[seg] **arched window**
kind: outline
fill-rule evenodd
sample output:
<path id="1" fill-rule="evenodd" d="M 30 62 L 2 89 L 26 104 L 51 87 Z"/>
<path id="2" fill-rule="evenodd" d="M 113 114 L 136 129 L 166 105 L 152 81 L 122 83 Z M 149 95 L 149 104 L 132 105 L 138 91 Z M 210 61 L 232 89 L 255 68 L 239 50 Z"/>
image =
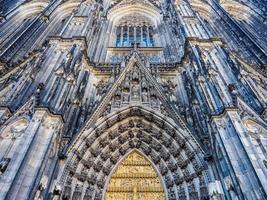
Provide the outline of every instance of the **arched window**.
<path id="1" fill-rule="evenodd" d="M 116 44 L 117 47 L 121 47 L 121 27 L 118 27 L 116 34 L 117 35 Z"/>
<path id="2" fill-rule="evenodd" d="M 154 39 L 154 35 L 155 31 L 153 26 L 150 24 L 152 24 L 149 20 L 142 16 L 132 16 L 123 17 L 123 21 L 120 21 L 117 26 L 116 31 L 116 47 L 131 47 L 135 44 L 140 47 L 153 47 L 155 46 Z"/>
<path id="3" fill-rule="evenodd" d="M 148 26 L 118 26 L 116 32 L 116 47 L 132 47 L 135 43 L 139 46 L 142 47 L 153 47 L 155 46 L 154 39 L 154 31 L 152 26 L 146 27 Z M 123 39 L 121 36 L 122 32 L 123 34 Z M 122 44 L 121 42 L 122 39 Z"/>

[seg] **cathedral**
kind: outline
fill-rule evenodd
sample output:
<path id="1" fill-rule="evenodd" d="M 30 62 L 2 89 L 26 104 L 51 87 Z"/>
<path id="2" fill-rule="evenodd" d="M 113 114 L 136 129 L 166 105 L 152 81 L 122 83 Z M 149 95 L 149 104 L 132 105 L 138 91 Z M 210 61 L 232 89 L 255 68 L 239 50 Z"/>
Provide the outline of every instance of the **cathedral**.
<path id="1" fill-rule="evenodd" d="M 0 0 L 0 200 L 267 200 L 267 0 Z"/>

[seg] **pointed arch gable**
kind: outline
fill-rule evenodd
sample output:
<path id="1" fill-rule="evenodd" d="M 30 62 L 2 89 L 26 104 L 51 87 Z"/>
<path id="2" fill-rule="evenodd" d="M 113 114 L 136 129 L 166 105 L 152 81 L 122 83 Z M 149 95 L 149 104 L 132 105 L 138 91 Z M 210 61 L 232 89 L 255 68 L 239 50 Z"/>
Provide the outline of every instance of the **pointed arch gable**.
<path id="1" fill-rule="evenodd" d="M 93 114 L 84 127 L 77 136 L 73 142 L 70 148 L 71 149 L 80 142 L 79 138 L 86 137 L 86 133 L 84 133 L 87 129 L 95 127 L 97 123 L 101 123 L 106 118 L 101 118 L 102 113 L 105 111 L 105 108 L 112 99 L 112 95 L 116 92 L 116 90 L 121 84 L 125 79 L 126 74 L 133 70 L 134 66 L 138 66 L 139 70 L 142 71 L 147 78 L 149 83 L 154 86 L 155 90 L 159 99 L 165 108 L 169 116 L 170 121 L 174 124 L 172 125 L 177 127 L 188 135 L 188 137 L 195 141 L 195 143 L 199 146 L 201 145 L 197 140 L 191 133 L 187 125 L 181 118 L 169 101 L 162 90 L 160 85 L 158 85 L 157 81 L 151 75 L 148 70 L 144 65 L 141 60 L 140 56 L 134 51 L 133 54 L 123 71 L 109 90 L 109 91 L 101 101 L 97 108 Z M 151 110 L 152 113 L 155 113 L 155 111 Z M 162 115 L 158 111 L 157 114 Z M 142 107 L 138 106 L 136 107 L 140 108 Z M 141 109 L 146 110 L 145 108 Z"/>
<path id="2" fill-rule="evenodd" d="M 171 104 L 158 83 L 148 70 L 137 51 L 133 51 L 131 57 L 129 56 L 126 61 L 126 65 L 114 83 L 110 87 L 91 117 L 72 143 L 68 151 L 68 157 L 59 177 L 59 184 L 61 185 L 63 198 L 69 199 L 72 198 L 103 199 L 105 190 L 104 189 L 107 178 L 116 165 L 127 153 L 133 149 L 137 149 L 149 158 L 154 164 L 159 172 L 162 179 L 167 190 L 168 197 L 165 199 L 177 199 L 180 197 L 189 196 L 186 198 L 201 198 L 208 195 L 207 189 L 207 185 L 210 179 L 207 170 L 207 164 L 204 158 L 204 152 L 197 141 Z M 165 112 L 162 113 L 152 107 L 147 106 L 138 101 L 133 101 L 128 104 L 110 111 L 103 115 L 107 106 L 112 100 L 113 96 L 124 81 L 127 74 L 142 73 L 147 79 L 149 85 L 153 85 L 153 92 L 165 108 Z M 206 191 L 200 193 L 200 189 Z"/>

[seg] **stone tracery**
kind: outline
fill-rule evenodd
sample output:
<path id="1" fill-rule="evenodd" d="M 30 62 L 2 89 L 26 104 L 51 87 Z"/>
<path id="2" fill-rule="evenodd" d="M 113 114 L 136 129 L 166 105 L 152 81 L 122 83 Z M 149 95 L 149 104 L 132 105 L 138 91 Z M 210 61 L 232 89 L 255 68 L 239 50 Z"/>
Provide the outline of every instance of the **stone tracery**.
<path id="1" fill-rule="evenodd" d="M 205 2 L 197 0 L 182 1 L 132 0 L 99 1 L 89 0 L 43 1 L 39 2 L 18 0 L 15 7 L 10 6 L 6 11 L 6 5 L 16 1 L 11 0 L 0 8 L 0 87 L 0 199 L 78 199 L 102 200 L 119 188 L 109 189 L 109 181 L 120 163 L 129 156 L 136 153 L 143 156 L 149 164 L 143 166 L 152 166 L 160 186 L 149 187 L 149 191 L 157 191 L 160 196 L 166 200 L 179 199 L 251 199 L 259 200 L 267 198 L 266 119 L 266 61 L 264 13 L 266 6 L 259 1 L 251 0 L 241 4 L 230 0 Z M 122 199 L 140 199 L 140 187 L 131 187 Z M 134 176 L 133 172 L 126 177 Z M 119 187 L 123 184 L 117 182 Z"/>
<path id="2" fill-rule="evenodd" d="M 117 28 L 116 33 L 117 33 L 116 44 L 117 47 L 131 47 L 135 44 L 136 44 L 140 47 L 154 47 L 154 34 L 153 25 L 150 20 L 149 20 L 145 17 L 138 14 L 133 13 L 126 16 L 117 24 Z"/>

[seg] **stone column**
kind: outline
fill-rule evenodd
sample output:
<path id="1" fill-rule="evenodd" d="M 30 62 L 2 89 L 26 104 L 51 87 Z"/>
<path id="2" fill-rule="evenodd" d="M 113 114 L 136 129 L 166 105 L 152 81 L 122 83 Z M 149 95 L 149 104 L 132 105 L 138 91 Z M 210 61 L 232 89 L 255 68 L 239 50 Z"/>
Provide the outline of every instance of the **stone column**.
<path id="1" fill-rule="evenodd" d="M 137 43 L 137 38 L 136 31 L 136 27 L 134 27 L 134 43 Z"/>
<path id="2" fill-rule="evenodd" d="M 121 26 L 121 32 L 120 43 L 120 47 L 123 47 L 123 26 Z"/>
<path id="3" fill-rule="evenodd" d="M 141 25 L 140 28 L 140 47 L 143 47 L 143 30 Z"/>
<path id="4" fill-rule="evenodd" d="M 150 43 L 149 30 L 149 26 L 147 26 L 147 47 L 150 47 L 151 46 Z"/>
<path id="5" fill-rule="evenodd" d="M 128 46 L 130 46 L 129 43 L 129 36 L 130 38 L 129 33 L 129 26 L 127 26 L 127 42 L 126 46 L 130 47 Z"/>

